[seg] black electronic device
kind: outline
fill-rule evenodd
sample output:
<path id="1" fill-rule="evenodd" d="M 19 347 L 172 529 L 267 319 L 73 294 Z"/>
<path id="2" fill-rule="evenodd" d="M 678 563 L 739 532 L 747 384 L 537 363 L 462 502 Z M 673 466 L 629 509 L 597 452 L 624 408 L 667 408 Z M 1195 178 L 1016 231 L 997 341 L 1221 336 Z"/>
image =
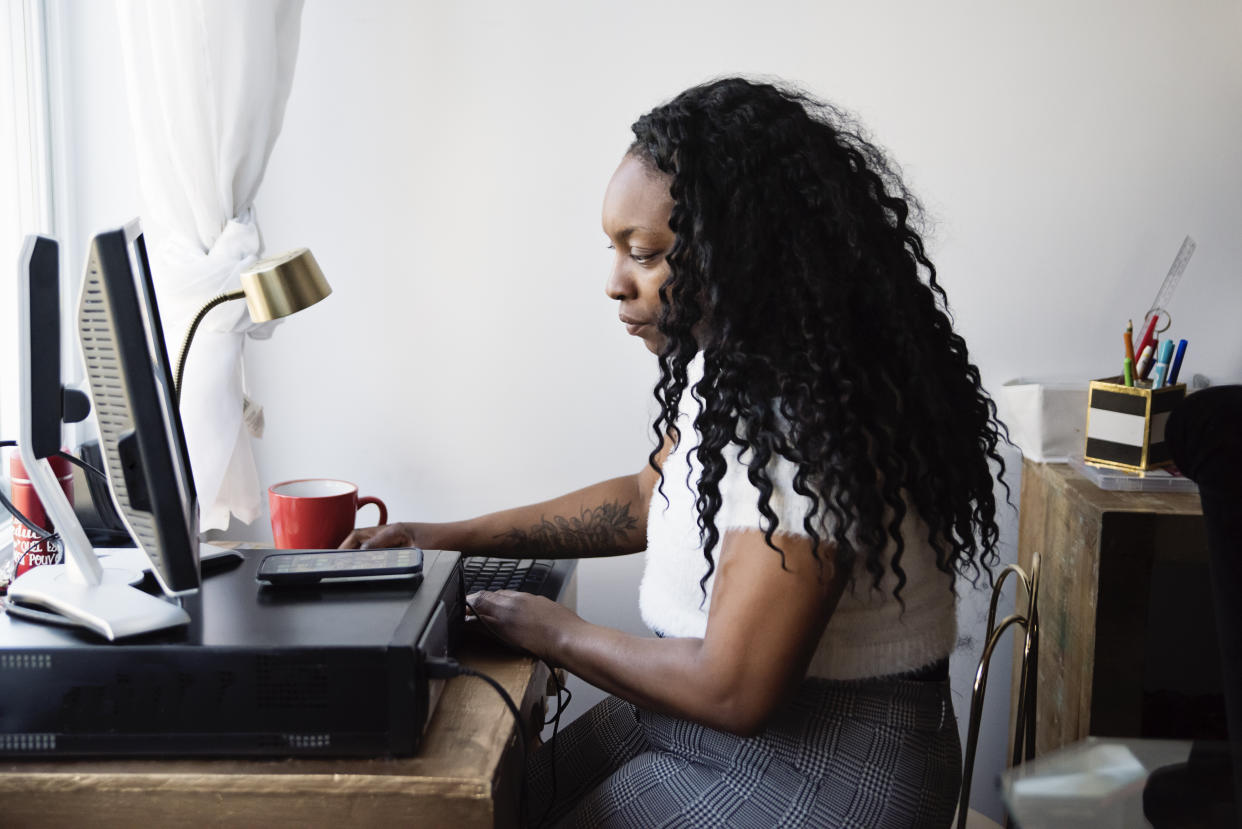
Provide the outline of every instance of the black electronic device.
<path id="1" fill-rule="evenodd" d="M 122 228 L 95 235 L 90 248 L 78 316 L 85 368 L 97 414 L 104 465 L 122 521 L 152 563 L 155 576 L 165 594 L 179 595 L 199 587 L 197 498 L 181 420 L 174 396 L 173 379 L 144 238 L 136 219 Z"/>
<path id="2" fill-rule="evenodd" d="M 464 597 L 459 554 L 439 551 L 424 553 L 422 578 L 274 590 L 260 589 L 254 580 L 265 551 L 250 552 L 203 583 L 200 578 L 197 499 L 173 389 L 169 362 L 142 234 L 135 223 L 95 237 L 90 248 L 78 316 L 79 337 L 99 430 L 102 460 L 120 520 L 139 548 L 95 553 L 41 452 L 59 451 L 59 423 L 78 408 L 40 366 L 38 320 L 59 317 L 59 297 L 43 290 L 56 262 L 37 241 L 27 244 L 28 279 L 18 281 L 23 461 L 64 541 L 68 566 L 37 566 L 14 581 L 0 604 L 20 605 L 27 615 L 0 614 L 0 756 L 399 755 L 414 753 L 444 682 L 430 677 L 426 660 L 455 654 L 464 621 Z M 126 571 L 100 565 L 132 554 L 150 563 L 154 578 L 140 589 L 108 577 Z"/>
<path id="3" fill-rule="evenodd" d="M 57 454 L 61 448 L 61 424 L 82 421 L 89 412 L 89 398 L 81 391 L 62 385 L 61 320 L 59 246 L 55 240 L 41 236 L 28 236 L 21 256 L 24 267 L 18 275 L 26 290 L 25 302 L 21 302 L 28 315 L 28 322 L 18 334 L 28 346 L 28 377 L 23 393 L 29 395 L 27 405 L 30 424 L 30 451 L 35 459 L 44 459 Z"/>
<path id="4" fill-rule="evenodd" d="M 428 676 L 426 660 L 456 654 L 464 623 L 464 600 L 459 553 L 425 550 L 422 584 L 411 579 L 282 590 L 262 589 L 254 582 L 259 565 L 272 550 L 243 550 L 240 565 L 205 579 L 200 593 L 185 598 L 192 624 L 110 643 L 86 629 L 44 625 L 0 613 L 0 757 L 109 756 L 397 756 L 415 753 L 444 683 Z"/>
<path id="5" fill-rule="evenodd" d="M 301 585 L 350 581 L 410 578 L 420 576 L 423 565 L 423 551 L 418 548 L 378 548 L 370 549 L 304 551 L 272 554 L 264 558 L 257 573 L 257 579 L 273 586 Z"/>
<path id="6" fill-rule="evenodd" d="M 115 507 L 106 476 L 98 476 L 75 466 L 73 509 L 94 548 L 135 547 L 135 543 L 130 536 Z M 76 453 L 83 462 L 97 469 L 102 469 L 105 464 L 98 440 L 89 440 L 77 446 Z"/>
<path id="7" fill-rule="evenodd" d="M 521 559 L 481 556 L 473 556 L 463 559 L 465 590 L 468 595 L 481 590 L 514 590 L 543 596 L 559 602 L 570 582 L 577 564 L 577 559 Z"/>
<path id="8" fill-rule="evenodd" d="M 20 408 L 19 453 L 28 477 L 59 536 L 66 563 L 34 567 L 15 579 L 8 589 L 9 599 L 46 612 L 58 613 L 74 623 L 88 625 L 111 638 L 188 623 L 189 617 L 181 608 L 130 587 L 142 578 L 140 571 L 104 568 L 47 460 L 61 449 L 61 423 L 82 419 L 91 411 L 86 395 L 63 388 L 60 378 L 60 303 L 58 247 L 53 240 L 33 236 L 26 239 L 18 283 L 18 320 Z M 126 397 L 126 385 L 114 382 L 110 387 L 95 390 L 97 400 Z M 140 358 L 134 350 L 125 359 L 150 364 L 149 350 L 144 347 Z M 93 256 L 86 283 L 98 269 Z M 100 425 L 109 421 L 96 408 Z M 104 316 L 97 315 L 92 323 L 98 325 Z"/>
<path id="9" fill-rule="evenodd" d="M 199 584 L 196 501 L 179 416 L 172 401 L 170 371 L 143 238 L 136 221 L 123 228 L 96 236 L 89 251 L 78 316 L 78 332 L 112 493 L 126 528 L 152 563 L 155 577 L 166 595 L 191 593 Z M 62 540 L 66 565 L 35 567 L 14 581 L 9 590 L 10 600 L 56 613 L 112 639 L 188 624 L 189 615 L 179 606 L 128 587 L 133 573 L 105 570 L 44 458 L 59 447 L 60 420 L 83 409 L 59 385 L 59 347 L 49 356 L 43 351 L 57 343 L 60 312 L 56 249 L 50 241 L 33 236 L 24 252 L 27 273 L 19 281 L 19 328 L 22 411 L 20 450 L 27 472 Z"/>

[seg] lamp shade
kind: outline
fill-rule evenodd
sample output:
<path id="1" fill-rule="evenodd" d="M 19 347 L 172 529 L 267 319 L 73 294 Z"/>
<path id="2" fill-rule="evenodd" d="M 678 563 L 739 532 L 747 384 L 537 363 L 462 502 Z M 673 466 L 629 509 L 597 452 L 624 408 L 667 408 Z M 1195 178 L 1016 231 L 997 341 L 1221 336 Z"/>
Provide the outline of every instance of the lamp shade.
<path id="1" fill-rule="evenodd" d="M 242 272 L 241 281 L 250 316 L 256 322 L 264 322 L 290 315 L 317 303 L 332 292 L 311 252 L 306 248 L 299 248 L 279 255 L 258 261 Z"/>

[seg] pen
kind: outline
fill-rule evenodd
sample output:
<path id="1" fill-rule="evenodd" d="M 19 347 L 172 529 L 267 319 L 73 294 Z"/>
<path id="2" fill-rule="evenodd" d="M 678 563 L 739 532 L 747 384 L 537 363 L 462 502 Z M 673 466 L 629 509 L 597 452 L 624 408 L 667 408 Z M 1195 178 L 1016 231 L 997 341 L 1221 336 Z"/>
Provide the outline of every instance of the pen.
<path id="1" fill-rule="evenodd" d="M 1146 346 L 1154 341 L 1154 331 L 1158 318 L 1158 314 L 1152 314 L 1152 315 L 1137 346 L 1136 346 L 1140 354 L 1140 363 L 1141 361 L 1141 353 Z"/>
<path id="2" fill-rule="evenodd" d="M 1176 355 L 1173 361 L 1169 376 L 1168 383 L 1171 385 L 1176 383 L 1178 378 L 1183 359 L 1188 343 L 1186 339 L 1181 339 L 1178 345 Z"/>
<path id="3" fill-rule="evenodd" d="M 1170 360 L 1172 355 L 1173 345 L 1172 340 L 1167 340 L 1159 345 L 1159 357 L 1153 369 L 1154 378 L 1152 386 L 1153 390 L 1161 388 L 1165 385 L 1165 381 L 1168 374 Z"/>
<path id="4" fill-rule="evenodd" d="M 1173 341 L 1170 339 L 1164 341 L 1161 345 L 1159 352 L 1158 361 L 1168 364 L 1172 362 L 1174 345 Z"/>
<path id="5" fill-rule="evenodd" d="M 1125 349 L 1125 358 L 1129 360 L 1130 364 L 1133 366 L 1135 359 L 1135 355 L 1133 341 L 1133 331 L 1132 320 L 1128 320 L 1127 327 L 1123 337 L 1123 341 Z M 1131 385 L 1129 382 L 1127 385 Z"/>
<path id="6" fill-rule="evenodd" d="M 1150 343 L 1143 348 L 1139 357 L 1136 369 L 1137 375 L 1136 380 L 1145 380 L 1152 364 L 1153 351 L 1153 347 Z"/>
<path id="7" fill-rule="evenodd" d="M 1124 385 L 1131 388 L 1134 384 L 1133 379 L 1133 359 L 1129 357 L 1125 357 L 1123 365 L 1123 369 Z"/>

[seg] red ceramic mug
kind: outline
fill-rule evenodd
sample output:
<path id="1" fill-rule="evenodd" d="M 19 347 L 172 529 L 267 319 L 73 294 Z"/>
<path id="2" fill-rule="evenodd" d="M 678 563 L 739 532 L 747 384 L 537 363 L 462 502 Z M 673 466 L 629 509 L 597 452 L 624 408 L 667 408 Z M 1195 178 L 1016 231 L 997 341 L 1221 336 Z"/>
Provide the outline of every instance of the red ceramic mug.
<path id="1" fill-rule="evenodd" d="M 35 566 L 43 564 L 57 564 L 63 562 L 63 548 L 58 542 L 41 538 L 13 517 L 12 522 L 12 534 L 16 566 L 14 577 L 19 576 Z M 11 499 L 15 507 L 34 524 L 50 531 L 54 529 L 34 488 L 19 455 L 14 451 L 10 459 Z M 73 477 L 71 464 L 60 456 L 51 456 L 48 461 L 62 488 L 71 506 L 73 502 Z"/>
<path id="2" fill-rule="evenodd" d="M 357 510 L 368 504 L 377 505 L 379 512 L 379 525 L 387 523 L 387 508 L 380 499 L 372 497 L 359 497 L 356 485 L 346 481 L 331 479 L 314 478 L 287 481 L 272 485 L 268 490 L 271 518 L 275 547 L 279 549 L 334 549 L 354 530 Z"/>

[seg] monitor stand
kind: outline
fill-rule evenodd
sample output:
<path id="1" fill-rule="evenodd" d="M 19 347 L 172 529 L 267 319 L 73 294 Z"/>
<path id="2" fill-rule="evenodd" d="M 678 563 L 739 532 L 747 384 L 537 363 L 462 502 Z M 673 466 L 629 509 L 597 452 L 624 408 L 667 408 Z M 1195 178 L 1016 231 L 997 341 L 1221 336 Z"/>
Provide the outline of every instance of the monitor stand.
<path id="1" fill-rule="evenodd" d="M 49 464 L 28 451 L 29 435 L 23 435 L 19 450 L 28 475 L 62 540 L 66 563 L 62 565 L 42 565 L 31 569 L 13 581 L 8 590 L 8 597 L 13 602 L 55 612 L 68 621 L 88 628 L 111 640 L 189 624 L 189 614 L 179 606 L 130 586 L 143 578 L 139 571 L 104 568 L 89 542 Z"/>

